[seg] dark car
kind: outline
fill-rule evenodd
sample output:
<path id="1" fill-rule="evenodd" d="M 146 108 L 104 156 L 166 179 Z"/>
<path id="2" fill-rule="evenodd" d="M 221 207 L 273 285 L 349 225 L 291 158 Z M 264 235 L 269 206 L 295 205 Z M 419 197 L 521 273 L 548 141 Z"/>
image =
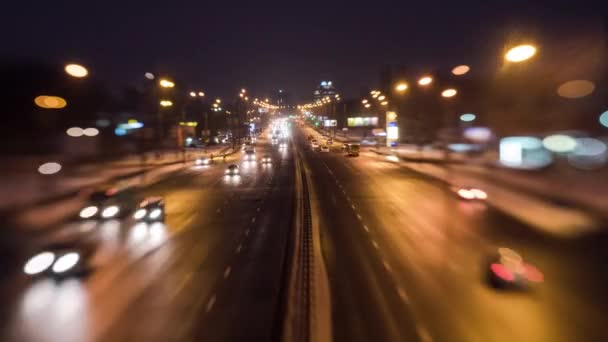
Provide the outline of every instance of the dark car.
<path id="1" fill-rule="evenodd" d="M 135 190 L 131 187 L 105 186 L 101 186 L 93 190 L 90 194 L 89 193 L 87 204 L 85 204 L 78 214 L 81 219 L 111 219 L 125 216 L 128 213 L 135 207 Z"/>
<path id="2" fill-rule="evenodd" d="M 544 279 L 544 275 L 534 266 L 524 261 L 521 255 L 509 248 L 498 248 L 497 254 L 492 257 L 489 263 L 488 270 L 488 279 L 490 284 L 496 288 L 515 288 L 520 289 L 525 288 L 531 283 L 541 283 Z"/>
<path id="3" fill-rule="evenodd" d="M 233 176 L 239 175 L 239 168 L 237 165 L 233 164 L 232 164 L 230 165 L 229 165 L 225 172 L 226 175 Z"/>
<path id="4" fill-rule="evenodd" d="M 77 275 L 81 275 L 92 269 L 91 261 L 97 245 L 93 243 L 87 243 L 80 241 L 57 243 L 44 247 L 27 259 L 23 267 L 23 272 L 27 275 L 32 277 L 46 275 L 60 278 Z"/>

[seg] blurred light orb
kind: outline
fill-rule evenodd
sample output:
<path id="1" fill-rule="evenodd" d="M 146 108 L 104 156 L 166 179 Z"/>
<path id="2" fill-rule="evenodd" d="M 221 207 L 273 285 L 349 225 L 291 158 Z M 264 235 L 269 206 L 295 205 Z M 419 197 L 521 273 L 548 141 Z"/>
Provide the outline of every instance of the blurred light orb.
<path id="1" fill-rule="evenodd" d="M 42 95 L 35 98 L 34 101 L 36 105 L 42 108 L 49 109 L 58 109 L 66 107 L 67 103 L 62 97 L 52 96 Z"/>
<path id="2" fill-rule="evenodd" d="M 205 96 L 204 92 L 198 92 L 198 96 L 200 97 L 204 97 Z"/>
<path id="3" fill-rule="evenodd" d="M 188 94 L 192 97 L 196 97 L 196 93 L 192 91 L 193 92 L 191 92 Z"/>
<path id="4" fill-rule="evenodd" d="M 399 92 L 402 92 L 408 89 L 408 87 L 407 83 L 403 82 L 399 82 L 395 87 L 395 90 Z"/>
<path id="5" fill-rule="evenodd" d="M 469 140 L 478 143 L 483 143 L 488 142 L 493 139 L 494 135 L 490 128 L 486 127 L 471 127 L 466 129 L 463 133 L 464 137 Z"/>
<path id="6" fill-rule="evenodd" d="M 443 96 L 441 97 L 449 98 L 454 97 L 457 93 L 457 91 L 455 89 L 451 88 L 443 91 L 441 95 Z"/>
<path id="7" fill-rule="evenodd" d="M 84 128 L 83 134 L 90 137 L 97 136 L 99 134 L 99 130 L 95 128 L 86 128 L 85 130 Z"/>
<path id="8" fill-rule="evenodd" d="M 600 115 L 599 120 L 600 124 L 604 126 L 604 127 L 608 127 L 608 111 L 606 111 Z"/>
<path id="9" fill-rule="evenodd" d="M 151 72 L 147 72 L 144 74 L 145 78 L 147 78 L 149 80 L 153 80 L 155 78 L 154 74 L 150 73 Z"/>
<path id="10" fill-rule="evenodd" d="M 472 113 L 465 113 L 460 116 L 460 120 L 464 122 L 470 122 L 475 120 L 476 119 L 476 115 Z"/>
<path id="11" fill-rule="evenodd" d="M 419 85 L 424 86 L 431 84 L 433 80 L 432 77 L 428 76 L 423 76 L 418 82 Z"/>
<path id="12" fill-rule="evenodd" d="M 452 73 L 455 75 L 459 75 L 457 76 L 463 75 L 469 72 L 470 71 L 470 67 L 467 65 L 461 65 L 457 66 L 452 69 Z"/>
<path id="13" fill-rule="evenodd" d="M 114 131 L 115 135 L 118 136 L 123 136 L 127 134 L 127 133 L 126 129 L 119 127 L 117 127 Z"/>
<path id="14" fill-rule="evenodd" d="M 573 80 L 564 83 L 558 87 L 557 92 L 559 96 L 566 98 L 574 99 L 584 97 L 592 93 L 595 89 L 595 85 L 593 82 L 586 80 Z"/>
<path id="15" fill-rule="evenodd" d="M 545 137 L 542 141 L 543 146 L 548 150 L 558 153 L 565 153 L 573 151 L 577 145 L 577 143 L 575 139 L 567 135 L 560 134 L 556 134 Z"/>
<path id="16" fill-rule="evenodd" d="M 38 274 L 46 270 L 54 263 L 55 259 L 55 254 L 49 251 L 45 251 L 32 257 L 24 266 L 24 272 L 29 275 L 33 275 Z"/>
<path id="17" fill-rule="evenodd" d="M 83 135 L 84 134 L 84 130 L 82 128 L 78 127 L 72 127 L 68 129 L 67 128 L 66 133 L 67 135 L 73 137 L 79 137 Z"/>
<path id="18" fill-rule="evenodd" d="M 172 101 L 166 100 L 162 100 L 161 102 L 160 100 L 160 105 L 163 107 L 169 107 L 173 105 Z"/>
<path id="19" fill-rule="evenodd" d="M 99 127 L 107 127 L 111 124 L 109 120 L 105 119 L 100 119 L 96 121 L 96 125 Z"/>
<path id="20" fill-rule="evenodd" d="M 505 60 L 512 62 L 522 62 L 531 58 L 536 54 L 536 47 L 528 44 L 520 45 L 510 49 L 505 55 Z"/>
<path id="21" fill-rule="evenodd" d="M 69 75 L 73 77 L 80 78 L 86 77 L 88 75 L 88 71 L 84 66 L 77 64 L 69 64 L 65 66 L 65 72 Z"/>
<path id="22" fill-rule="evenodd" d="M 47 175 L 54 174 L 60 171 L 62 167 L 59 163 L 53 162 L 48 162 L 39 166 L 38 171 L 39 173 Z"/>
<path id="23" fill-rule="evenodd" d="M 608 148 L 604 142 L 600 140 L 592 138 L 579 138 L 575 140 L 577 144 L 574 150 L 568 156 L 568 161 L 570 165 L 579 169 L 590 170 L 597 169 L 605 165 L 608 160 Z"/>

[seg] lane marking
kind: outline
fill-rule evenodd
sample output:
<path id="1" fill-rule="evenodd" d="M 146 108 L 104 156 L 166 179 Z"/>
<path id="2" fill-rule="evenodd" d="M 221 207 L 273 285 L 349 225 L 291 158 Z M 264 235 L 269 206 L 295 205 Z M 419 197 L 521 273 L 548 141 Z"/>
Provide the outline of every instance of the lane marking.
<path id="1" fill-rule="evenodd" d="M 215 211 L 218 213 L 221 213 L 221 208 L 219 208 Z"/>
<path id="2" fill-rule="evenodd" d="M 408 297 L 406 292 L 405 291 L 402 287 L 398 287 L 397 290 L 399 296 L 404 302 L 408 303 L 409 301 L 409 297 Z"/>
<path id="3" fill-rule="evenodd" d="M 353 204 L 351 204 L 352 209 L 355 210 L 356 210 L 356 206 Z"/>
<path id="4" fill-rule="evenodd" d="M 383 260 L 383 265 L 387 271 L 391 272 L 392 270 L 390 266 L 386 260 Z"/>
<path id="5" fill-rule="evenodd" d="M 224 273 L 224 277 L 225 279 L 230 275 L 231 271 L 231 267 L 229 266 L 225 269 Z"/>
<path id="6" fill-rule="evenodd" d="M 258 212 L 260 212 L 261 208 L 259 207 L 255 210 Z"/>
<path id="7" fill-rule="evenodd" d="M 248 236 L 249 235 L 250 229 L 247 229 L 245 232 L 245 236 Z"/>
<path id="8" fill-rule="evenodd" d="M 379 246 L 375 240 L 372 240 L 372 245 L 373 243 L 374 248 L 379 249 Z"/>
<path id="9" fill-rule="evenodd" d="M 362 220 L 362 216 L 359 214 L 356 215 L 359 220 Z"/>
<path id="10" fill-rule="evenodd" d="M 421 325 L 419 324 L 415 326 L 420 337 L 422 342 L 432 342 L 433 340 L 429 332 Z"/>
<path id="11" fill-rule="evenodd" d="M 236 254 L 240 253 L 242 249 L 242 244 L 239 244 L 239 246 L 237 248 L 235 252 L 236 252 Z"/>
<path id="12" fill-rule="evenodd" d="M 253 217 L 251 221 L 253 223 L 255 223 L 256 219 L 256 217 Z"/>
<path id="13" fill-rule="evenodd" d="M 365 231 L 369 233 L 369 227 L 367 225 L 363 225 L 363 227 L 365 230 Z"/>
<path id="14" fill-rule="evenodd" d="M 213 307 L 215 303 L 216 299 L 215 293 L 211 298 L 207 304 L 206 308 L 206 312 L 210 312 L 210 311 Z"/>

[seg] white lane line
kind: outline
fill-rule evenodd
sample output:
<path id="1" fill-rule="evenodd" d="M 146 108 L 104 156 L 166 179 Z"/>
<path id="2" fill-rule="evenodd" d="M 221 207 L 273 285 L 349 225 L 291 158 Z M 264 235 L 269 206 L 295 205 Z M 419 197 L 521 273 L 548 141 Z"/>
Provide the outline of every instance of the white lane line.
<path id="1" fill-rule="evenodd" d="M 352 209 L 355 210 L 356 210 L 356 206 L 353 204 L 351 204 Z"/>
<path id="2" fill-rule="evenodd" d="M 379 246 L 375 240 L 372 240 L 372 245 L 373 243 L 374 248 L 379 249 Z"/>
<path id="3" fill-rule="evenodd" d="M 221 213 L 221 208 L 219 208 L 215 211 L 218 213 Z"/>
<path id="4" fill-rule="evenodd" d="M 256 217 L 253 217 L 251 221 L 253 223 L 255 223 L 256 219 Z"/>
<path id="5" fill-rule="evenodd" d="M 421 325 L 419 324 L 415 326 L 420 337 L 422 342 L 431 342 L 433 341 L 432 337 L 426 328 L 425 328 Z"/>
<path id="6" fill-rule="evenodd" d="M 208 303 L 207 304 L 206 308 L 206 312 L 210 312 L 210 311 L 213 307 L 214 303 L 215 305 L 216 298 L 215 293 L 210 299 Z"/>
<path id="7" fill-rule="evenodd" d="M 239 245 L 236 250 L 235 253 L 237 254 L 241 252 L 242 248 L 242 244 L 239 244 Z"/>
<path id="8" fill-rule="evenodd" d="M 351 200 L 349 196 L 347 196 L 347 199 L 350 203 L 351 201 Z"/>
<path id="9" fill-rule="evenodd" d="M 261 208 L 259 207 L 255 210 L 258 212 L 260 212 Z"/>
<path id="10" fill-rule="evenodd" d="M 404 302 L 408 303 L 409 301 L 409 297 L 408 297 L 406 292 L 405 291 L 402 287 L 398 287 L 397 290 L 399 296 Z"/>
<path id="11" fill-rule="evenodd" d="M 362 220 L 362 216 L 359 214 L 356 215 L 359 220 Z"/>
<path id="12" fill-rule="evenodd" d="M 386 260 L 383 260 L 383 265 L 386 270 L 390 272 L 392 271 L 391 267 L 390 266 Z"/>
<path id="13" fill-rule="evenodd" d="M 229 266 L 225 269 L 224 273 L 224 277 L 225 279 L 230 275 L 231 271 L 231 267 Z"/>
<path id="14" fill-rule="evenodd" d="M 248 229 L 245 231 L 245 235 L 248 236 L 250 231 L 250 229 Z"/>
<path id="15" fill-rule="evenodd" d="M 364 228 L 366 232 L 369 232 L 369 227 L 367 225 L 363 225 L 363 229 Z"/>

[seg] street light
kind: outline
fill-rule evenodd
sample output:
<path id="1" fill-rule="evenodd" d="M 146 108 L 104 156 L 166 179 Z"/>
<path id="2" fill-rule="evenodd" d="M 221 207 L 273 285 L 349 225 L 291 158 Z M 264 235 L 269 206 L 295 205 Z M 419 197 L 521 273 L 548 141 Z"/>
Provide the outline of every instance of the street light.
<path id="1" fill-rule="evenodd" d="M 526 44 L 524 45 L 520 45 L 510 49 L 505 55 L 505 60 L 512 62 L 521 62 L 529 59 L 533 57 L 536 53 L 536 48 L 532 45 Z"/>
<path id="2" fill-rule="evenodd" d="M 365 103 L 365 108 L 369 108 L 371 106 L 368 102 L 366 105 Z"/>
<path id="3" fill-rule="evenodd" d="M 198 93 L 199 98 L 200 97 L 204 97 L 205 96 L 204 92 L 200 91 Z"/>
<path id="4" fill-rule="evenodd" d="M 172 101 L 168 100 L 161 100 L 160 103 L 161 106 L 164 107 L 169 107 L 173 105 Z"/>
<path id="5" fill-rule="evenodd" d="M 381 103 L 382 106 L 387 106 L 388 105 L 388 101 L 384 101 L 382 102 Z"/>
<path id="6" fill-rule="evenodd" d="M 428 76 L 425 76 L 420 79 L 419 78 L 418 84 L 422 86 L 426 86 L 432 83 L 433 80 L 432 77 Z"/>
<path id="7" fill-rule="evenodd" d="M 403 92 L 407 90 L 408 86 L 406 82 L 400 82 L 395 86 L 395 90 L 398 92 Z"/>
<path id="8" fill-rule="evenodd" d="M 241 88 L 241 92 L 244 93 L 246 92 L 246 89 L 243 88 L 242 90 Z"/>
<path id="9" fill-rule="evenodd" d="M 459 75 L 457 76 L 463 75 L 469 72 L 470 71 L 470 67 L 466 65 L 461 65 L 457 66 L 452 69 L 452 73 L 455 75 Z"/>
<path id="10" fill-rule="evenodd" d="M 73 76 L 71 77 L 81 78 L 85 77 L 88 75 L 88 71 L 84 66 L 77 64 L 67 64 L 64 69 L 68 75 Z"/>
<path id="11" fill-rule="evenodd" d="M 221 99 L 218 98 L 214 101 L 217 103 L 221 103 Z"/>
<path id="12" fill-rule="evenodd" d="M 451 88 L 444 90 L 441 95 L 446 98 L 450 98 L 456 95 L 457 93 L 457 91 L 455 89 Z"/>
<path id="13" fill-rule="evenodd" d="M 368 100 L 367 99 L 363 99 L 362 102 L 362 104 L 364 104 L 368 103 Z"/>
<path id="14" fill-rule="evenodd" d="M 162 79 L 159 81 L 159 85 L 164 88 L 173 88 L 175 86 L 174 82 L 170 81 L 166 79 Z"/>
<path id="15" fill-rule="evenodd" d="M 382 95 L 378 97 L 378 100 L 381 101 L 385 100 L 386 97 L 383 95 Z"/>
<path id="16" fill-rule="evenodd" d="M 193 92 L 191 92 L 188 94 L 192 97 L 196 97 L 196 93 L 192 91 Z"/>

